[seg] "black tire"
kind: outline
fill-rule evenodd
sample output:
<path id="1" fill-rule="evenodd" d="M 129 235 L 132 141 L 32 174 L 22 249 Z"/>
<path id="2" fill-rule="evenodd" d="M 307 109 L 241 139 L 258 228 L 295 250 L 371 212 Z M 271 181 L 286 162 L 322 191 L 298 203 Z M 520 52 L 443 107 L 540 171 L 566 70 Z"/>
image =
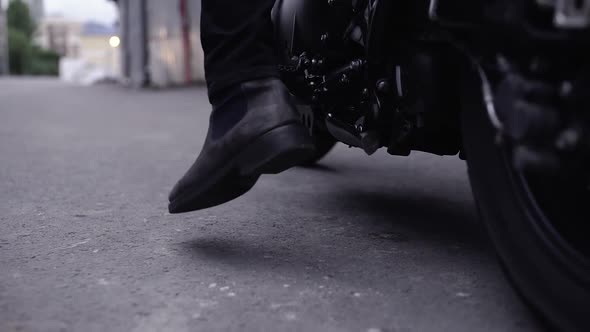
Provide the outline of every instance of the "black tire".
<path id="1" fill-rule="evenodd" d="M 337 142 L 333 137 L 326 133 L 320 132 L 316 130 L 312 138 L 314 142 L 316 150 L 315 154 L 310 158 L 302 163 L 301 166 L 308 167 L 312 166 L 318 163 L 322 159 L 333 149 Z"/>
<path id="2" fill-rule="evenodd" d="M 552 326 L 560 331 L 590 331 L 590 263 L 587 257 L 571 247 L 564 246 L 558 239 L 560 235 L 553 229 L 548 228 L 543 217 L 539 213 L 539 206 L 524 193 L 526 189 L 519 174 L 514 170 L 505 150 L 495 143 L 495 131 L 492 126 L 483 102 L 479 79 L 475 76 L 465 80 L 463 95 L 463 110 L 462 115 L 464 144 L 472 187 L 485 227 L 511 282 L 528 303 L 549 322 Z M 580 225 L 580 232 L 589 226 Z"/>

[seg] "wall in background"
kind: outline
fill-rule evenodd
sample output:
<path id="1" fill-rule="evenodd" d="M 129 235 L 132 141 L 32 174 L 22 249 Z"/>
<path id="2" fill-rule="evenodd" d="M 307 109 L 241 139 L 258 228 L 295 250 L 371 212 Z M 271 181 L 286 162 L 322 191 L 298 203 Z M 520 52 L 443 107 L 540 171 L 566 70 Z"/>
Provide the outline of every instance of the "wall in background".
<path id="1" fill-rule="evenodd" d="M 138 87 L 149 86 L 164 87 L 190 84 L 204 81 L 203 56 L 200 40 L 200 0 L 118 0 L 118 4 L 120 12 L 120 33 L 122 40 L 121 48 L 123 63 L 123 74 L 131 85 Z"/>

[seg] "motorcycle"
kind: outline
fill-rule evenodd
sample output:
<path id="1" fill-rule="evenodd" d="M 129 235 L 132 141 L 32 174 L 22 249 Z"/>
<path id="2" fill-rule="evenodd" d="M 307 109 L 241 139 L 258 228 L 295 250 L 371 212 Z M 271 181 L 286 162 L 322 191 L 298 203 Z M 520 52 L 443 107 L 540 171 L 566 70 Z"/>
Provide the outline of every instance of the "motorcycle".
<path id="1" fill-rule="evenodd" d="M 571 331 L 587 331 L 590 326 L 590 234 L 584 224 L 590 221 L 590 97 L 590 0 L 277 0 L 273 12 L 278 52 L 282 60 L 280 67 L 284 82 L 301 103 L 301 117 L 315 140 L 318 153 L 308 164 L 316 163 L 338 142 L 364 150 L 369 156 L 384 146 L 391 155 L 406 156 L 413 151 L 423 151 L 440 155 L 455 155 L 467 161 L 474 196 L 487 232 L 510 281 L 522 297 L 556 329 Z"/>

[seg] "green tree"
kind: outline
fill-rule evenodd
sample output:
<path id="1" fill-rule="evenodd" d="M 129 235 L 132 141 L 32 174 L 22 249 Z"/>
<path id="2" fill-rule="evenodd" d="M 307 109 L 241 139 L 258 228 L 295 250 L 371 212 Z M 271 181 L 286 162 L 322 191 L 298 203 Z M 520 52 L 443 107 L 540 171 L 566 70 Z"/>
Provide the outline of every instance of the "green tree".
<path id="1" fill-rule="evenodd" d="M 30 15 L 28 7 L 25 3 L 20 0 L 11 0 L 7 9 L 8 42 L 9 54 L 9 65 L 11 74 L 20 75 L 57 75 L 59 66 L 59 55 L 51 51 L 43 50 L 33 44 L 33 39 L 36 28 L 33 20 Z"/>
<path id="2" fill-rule="evenodd" d="M 9 58 L 9 66 L 11 74 L 22 75 L 27 73 L 29 66 L 31 62 L 32 52 L 31 42 L 23 32 L 9 27 L 8 32 Z"/>
<path id="3" fill-rule="evenodd" d="M 27 74 L 34 75 L 53 76 L 57 76 L 59 73 L 59 60 L 60 56 L 56 53 L 52 51 L 48 50 L 44 50 L 37 46 L 33 46 L 32 51 L 32 61 L 28 67 Z"/>
<path id="4" fill-rule="evenodd" d="M 32 39 L 34 33 L 36 29 L 35 23 L 30 14 L 28 6 L 20 0 L 11 0 L 7 9 L 6 15 L 7 15 L 7 27 L 22 32 L 28 39 Z"/>
<path id="5" fill-rule="evenodd" d="M 26 73 L 32 59 L 32 39 L 35 28 L 34 24 L 29 12 L 28 6 L 20 0 L 11 0 L 6 12 L 8 32 L 9 62 L 10 72 L 13 74 L 21 75 Z"/>

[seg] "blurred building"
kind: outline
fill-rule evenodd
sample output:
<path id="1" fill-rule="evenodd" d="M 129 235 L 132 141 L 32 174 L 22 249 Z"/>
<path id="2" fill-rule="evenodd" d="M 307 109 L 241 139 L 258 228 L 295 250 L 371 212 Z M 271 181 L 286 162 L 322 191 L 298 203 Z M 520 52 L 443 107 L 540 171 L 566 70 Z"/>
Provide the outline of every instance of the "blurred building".
<path id="1" fill-rule="evenodd" d="M 8 45 L 7 38 L 7 27 L 6 16 L 5 12 L 0 2 L 0 75 L 7 75 L 9 72 Z"/>
<path id="2" fill-rule="evenodd" d="M 78 52 L 78 58 L 82 59 L 88 65 L 104 70 L 106 76 L 114 78 L 120 76 L 120 53 L 118 49 L 120 44 L 120 39 L 117 35 L 117 31 L 114 27 L 95 22 L 88 22 L 83 25 L 81 33 L 79 37 Z"/>
<path id="3" fill-rule="evenodd" d="M 121 78 L 120 54 L 119 50 L 120 40 L 114 27 L 95 22 L 87 22 L 83 23 L 70 21 L 60 21 L 60 24 L 44 24 L 43 47 L 51 49 L 61 54 L 60 65 L 60 77 L 66 81 L 83 84 L 91 84 L 101 81 Z"/>
<path id="4" fill-rule="evenodd" d="M 41 21 L 37 34 L 37 44 L 42 48 L 54 51 L 60 55 L 60 77 L 64 80 L 76 83 L 88 84 L 107 79 L 117 79 L 121 77 L 121 54 L 119 50 L 120 39 L 117 35 L 118 31 L 115 27 L 96 22 L 84 22 L 55 16 L 53 17 L 44 17 Z"/>
<path id="5" fill-rule="evenodd" d="M 57 17 L 44 17 L 40 22 L 38 26 L 37 37 L 37 44 L 43 48 L 51 50 L 63 57 L 79 57 L 79 41 L 83 26 L 82 22 L 55 16 Z"/>
<path id="6" fill-rule="evenodd" d="M 200 20 L 201 0 L 113 0 L 118 4 L 120 15 L 120 22 L 119 27 L 121 40 L 122 68 L 123 76 L 134 86 L 155 86 L 160 87 L 189 84 L 204 81 L 203 54 L 200 41 Z"/>

